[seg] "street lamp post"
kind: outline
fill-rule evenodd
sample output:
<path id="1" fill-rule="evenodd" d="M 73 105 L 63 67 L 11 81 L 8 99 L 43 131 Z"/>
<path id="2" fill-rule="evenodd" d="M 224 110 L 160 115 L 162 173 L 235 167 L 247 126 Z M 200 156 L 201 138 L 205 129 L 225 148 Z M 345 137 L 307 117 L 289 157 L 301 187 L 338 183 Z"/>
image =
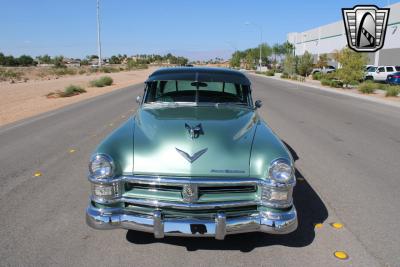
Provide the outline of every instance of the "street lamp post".
<path id="1" fill-rule="evenodd" d="M 262 38 L 263 40 L 262 31 L 262 26 L 249 22 L 246 22 L 245 25 L 252 25 L 259 29 L 260 31 L 260 41 L 259 58 L 259 71 L 261 71 L 262 63 Z"/>
<path id="2" fill-rule="evenodd" d="M 100 31 L 100 25 L 99 4 L 99 0 L 97 0 L 97 37 L 98 53 L 98 65 L 100 68 L 102 64 L 101 53 L 101 48 Z"/>

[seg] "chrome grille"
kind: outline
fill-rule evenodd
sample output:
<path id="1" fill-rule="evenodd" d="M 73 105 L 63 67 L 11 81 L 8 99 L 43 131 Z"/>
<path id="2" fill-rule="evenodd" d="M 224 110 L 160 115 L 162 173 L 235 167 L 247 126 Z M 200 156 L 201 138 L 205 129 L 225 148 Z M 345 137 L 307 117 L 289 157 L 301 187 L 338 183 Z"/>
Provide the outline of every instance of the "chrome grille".
<path id="1" fill-rule="evenodd" d="M 198 186 L 199 194 L 209 194 L 230 193 L 254 193 L 258 190 L 256 185 L 237 185 L 231 186 L 228 185 L 224 186 Z M 128 191 L 134 189 L 141 189 L 157 191 L 170 191 L 181 192 L 183 187 L 184 186 L 164 185 L 154 184 L 130 183 L 125 184 L 125 190 Z"/>
<path id="2" fill-rule="evenodd" d="M 199 188 L 199 192 L 200 194 L 209 193 L 215 194 L 216 193 L 252 193 L 256 192 L 257 188 L 255 185 L 245 185 L 241 186 L 200 186 Z"/>

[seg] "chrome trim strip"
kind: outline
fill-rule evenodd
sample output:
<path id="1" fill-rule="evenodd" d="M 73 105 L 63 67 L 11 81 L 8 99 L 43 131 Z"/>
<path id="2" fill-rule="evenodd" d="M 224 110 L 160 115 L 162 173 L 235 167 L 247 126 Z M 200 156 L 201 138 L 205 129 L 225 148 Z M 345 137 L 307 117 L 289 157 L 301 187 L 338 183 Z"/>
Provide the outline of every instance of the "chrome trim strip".
<path id="1" fill-rule="evenodd" d="M 104 179 L 100 180 L 94 178 L 89 175 L 88 178 L 90 182 L 94 183 L 103 184 L 119 182 L 129 182 L 142 184 L 159 185 L 181 185 L 181 186 L 189 184 L 208 185 L 227 185 L 225 184 L 234 185 L 264 185 L 274 187 L 282 188 L 293 187 L 295 184 L 295 180 L 291 183 L 278 183 L 275 181 L 269 179 L 251 178 L 246 177 L 244 178 L 239 177 L 235 178 L 231 177 L 227 178 L 221 177 L 182 177 L 158 176 L 144 176 L 140 175 L 130 176 L 120 176 L 113 179 Z"/>
<path id="2" fill-rule="evenodd" d="M 128 198 L 124 197 L 116 199 L 106 200 L 108 199 L 98 199 L 92 195 L 90 200 L 100 204 L 111 204 L 121 202 L 126 202 L 126 203 L 139 205 L 148 206 L 156 208 L 169 208 L 189 210 L 207 209 L 228 208 L 241 207 L 245 206 L 260 205 L 259 201 L 234 201 L 218 202 L 196 203 L 188 203 L 180 202 L 164 201 L 147 199 L 135 198 Z"/>

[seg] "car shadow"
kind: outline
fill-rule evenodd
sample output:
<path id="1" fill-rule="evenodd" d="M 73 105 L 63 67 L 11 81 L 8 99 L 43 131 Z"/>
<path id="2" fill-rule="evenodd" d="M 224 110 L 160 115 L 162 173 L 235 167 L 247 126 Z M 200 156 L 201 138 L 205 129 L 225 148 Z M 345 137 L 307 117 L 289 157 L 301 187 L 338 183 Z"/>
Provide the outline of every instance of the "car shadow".
<path id="1" fill-rule="evenodd" d="M 271 235 L 257 232 L 251 233 L 232 235 L 226 236 L 225 240 L 220 241 L 213 238 L 170 237 L 166 237 L 162 239 L 155 239 L 152 234 L 132 230 L 128 230 L 126 236 L 127 241 L 133 244 L 140 245 L 155 243 L 163 243 L 172 245 L 185 247 L 187 251 L 206 250 L 237 250 L 243 252 L 249 252 L 258 247 L 265 247 L 275 245 L 279 245 L 291 247 L 302 247 L 307 246 L 312 243 L 315 237 L 315 224 L 324 222 L 328 216 L 328 212 L 326 207 L 318 195 L 313 189 L 298 169 L 296 169 L 297 184 L 294 189 L 293 194 L 294 203 L 298 213 L 298 229 L 292 233 L 285 235 Z M 291 153 L 294 160 L 298 160 L 297 154 L 287 143 L 283 142 Z"/>

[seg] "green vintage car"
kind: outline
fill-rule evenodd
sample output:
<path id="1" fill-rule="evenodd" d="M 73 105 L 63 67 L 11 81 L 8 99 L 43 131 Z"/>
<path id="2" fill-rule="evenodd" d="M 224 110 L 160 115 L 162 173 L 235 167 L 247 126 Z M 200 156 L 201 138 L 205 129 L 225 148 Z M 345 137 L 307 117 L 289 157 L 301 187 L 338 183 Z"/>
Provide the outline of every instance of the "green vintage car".
<path id="1" fill-rule="evenodd" d="M 92 187 L 89 206 L 86 211 L 87 224 L 96 229 L 124 228 L 153 233 L 156 238 L 167 236 L 209 236 L 224 240 L 226 235 L 256 231 L 274 234 L 287 234 L 297 229 L 297 214 L 291 197 L 296 181 L 293 160 L 287 148 L 259 116 L 257 110 L 261 105 L 261 101 L 252 102 L 250 81 L 243 73 L 227 69 L 186 67 L 160 69 L 151 74 L 145 84 L 144 96 L 137 99 L 140 105 L 136 113 L 102 142 L 93 153 L 89 165 L 89 180 Z"/>

